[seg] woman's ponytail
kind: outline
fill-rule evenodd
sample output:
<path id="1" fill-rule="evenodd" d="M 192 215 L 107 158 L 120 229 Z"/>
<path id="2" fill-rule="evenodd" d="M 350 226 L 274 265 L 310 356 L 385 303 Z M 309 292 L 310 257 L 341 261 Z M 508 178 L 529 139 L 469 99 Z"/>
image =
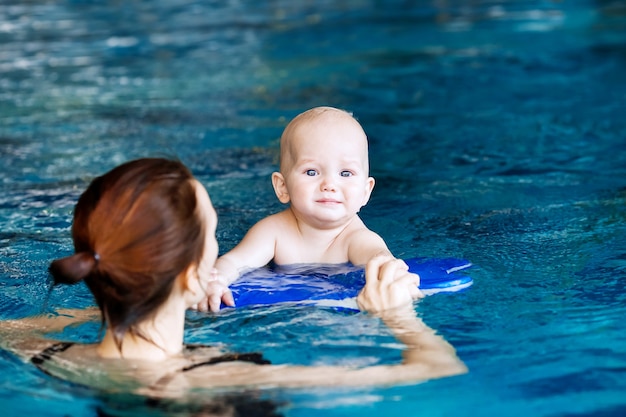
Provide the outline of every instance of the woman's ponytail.
<path id="1" fill-rule="evenodd" d="M 99 255 L 91 252 L 80 252 L 71 256 L 55 260 L 50 264 L 49 271 L 54 279 L 54 284 L 75 284 L 81 281 L 91 273 L 97 265 L 99 261 Z"/>

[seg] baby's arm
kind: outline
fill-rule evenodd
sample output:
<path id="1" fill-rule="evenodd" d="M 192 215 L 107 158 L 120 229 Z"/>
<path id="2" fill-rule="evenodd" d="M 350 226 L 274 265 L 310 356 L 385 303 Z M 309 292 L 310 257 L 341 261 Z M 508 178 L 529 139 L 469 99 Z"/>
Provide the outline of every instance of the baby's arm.
<path id="1" fill-rule="evenodd" d="M 275 252 L 278 226 L 278 217 L 275 214 L 262 220 L 257 223 L 249 230 L 241 241 L 230 251 L 218 258 L 215 266 L 218 271 L 220 278 L 229 285 L 247 271 L 267 265 L 274 258 Z"/>
<path id="2" fill-rule="evenodd" d="M 362 266 L 366 265 L 369 261 L 375 257 L 380 256 L 387 257 L 389 260 L 394 258 L 383 239 L 376 233 L 366 228 L 365 228 L 354 231 L 348 238 L 348 259 L 353 265 Z"/>
<path id="3" fill-rule="evenodd" d="M 277 219 L 275 215 L 264 219 L 255 224 L 247 233 L 238 245 L 230 251 L 218 258 L 215 264 L 216 276 L 207 289 L 207 297 L 196 306 L 196 310 L 219 312 L 221 302 L 229 291 L 227 287 L 244 273 L 249 270 L 267 265 L 273 259 L 276 242 Z"/>

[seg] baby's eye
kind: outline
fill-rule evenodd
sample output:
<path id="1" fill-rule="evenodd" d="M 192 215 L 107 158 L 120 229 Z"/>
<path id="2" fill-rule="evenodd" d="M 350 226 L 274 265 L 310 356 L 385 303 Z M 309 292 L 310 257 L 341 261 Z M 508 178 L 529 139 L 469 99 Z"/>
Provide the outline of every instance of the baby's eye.
<path id="1" fill-rule="evenodd" d="M 342 171 L 340 173 L 341 178 L 342 177 L 349 177 L 353 175 L 354 174 L 350 171 L 346 170 Z"/>
<path id="2" fill-rule="evenodd" d="M 305 171 L 305 174 L 309 176 L 313 176 L 317 175 L 317 171 L 313 169 L 309 169 Z"/>

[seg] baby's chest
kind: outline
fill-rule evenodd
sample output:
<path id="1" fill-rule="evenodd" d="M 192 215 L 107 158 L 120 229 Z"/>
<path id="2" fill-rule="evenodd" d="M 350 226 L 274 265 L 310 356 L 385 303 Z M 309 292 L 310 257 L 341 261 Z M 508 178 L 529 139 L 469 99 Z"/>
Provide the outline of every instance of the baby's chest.
<path id="1" fill-rule="evenodd" d="M 298 239 L 287 239 L 284 241 L 279 241 L 275 251 L 274 262 L 280 265 L 284 265 L 308 263 L 312 263 L 335 264 L 348 262 L 348 256 L 347 245 L 344 245 L 341 241 L 337 240 L 330 242 L 317 242 L 312 240 Z"/>

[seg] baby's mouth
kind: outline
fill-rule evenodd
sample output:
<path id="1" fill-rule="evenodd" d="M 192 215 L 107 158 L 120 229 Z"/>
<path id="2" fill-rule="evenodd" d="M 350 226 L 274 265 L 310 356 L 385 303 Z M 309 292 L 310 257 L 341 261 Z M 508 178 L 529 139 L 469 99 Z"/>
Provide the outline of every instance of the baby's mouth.
<path id="1" fill-rule="evenodd" d="M 329 205 L 340 204 L 340 201 L 339 201 L 335 199 L 322 198 L 324 199 L 320 199 L 316 200 L 317 203 L 322 204 Z"/>

